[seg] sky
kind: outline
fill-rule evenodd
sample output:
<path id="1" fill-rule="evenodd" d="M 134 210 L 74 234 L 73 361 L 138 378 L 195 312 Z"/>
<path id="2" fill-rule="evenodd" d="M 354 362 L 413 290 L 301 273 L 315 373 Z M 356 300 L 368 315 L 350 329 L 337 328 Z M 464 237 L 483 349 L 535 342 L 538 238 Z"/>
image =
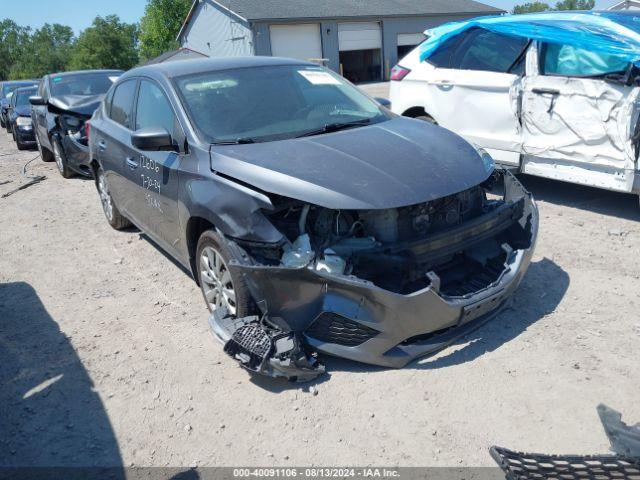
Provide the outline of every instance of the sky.
<path id="1" fill-rule="evenodd" d="M 131 23 L 139 21 L 143 14 L 146 0 L 0 0 L 0 18 L 10 18 L 20 25 L 37 28 L 46 23 L 58 23 L 69 25 L 77 33 L 89 26 L 97 15 L 105 16 L 114 13 L 120 16 L 121 20 Z M 510 11 L 515 4 L 524 3 L 532 0 L 478 0 L 481 2 Z M 613 0 L 596 0 L 596 9 L 603 9 L 617 2 Z M 556 0 L 546 0 L 552 6 Z"/>

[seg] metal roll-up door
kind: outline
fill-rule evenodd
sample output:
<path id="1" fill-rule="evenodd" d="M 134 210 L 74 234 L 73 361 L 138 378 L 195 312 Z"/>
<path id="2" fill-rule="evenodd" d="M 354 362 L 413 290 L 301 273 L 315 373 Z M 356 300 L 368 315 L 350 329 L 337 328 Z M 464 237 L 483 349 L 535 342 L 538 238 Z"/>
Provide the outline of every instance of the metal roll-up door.
<path id="1" fill-rule="evenodd" d="M 356 22 L 352 23 L 339 23 L 338 28 L 339 50 L 344 51 L 369 50 L 382 48 L 382 36 L 380 23 L 376 22 Z"/>
<path id="2" fill-rule="evenodd" d="M 319 24 L 296 24 L 294 25 L 271 25 L 270 29 L 271 51 L 273 56 L 293 58 L 302 60 L 317 59 L 322 58 L 322 45 Z"/>

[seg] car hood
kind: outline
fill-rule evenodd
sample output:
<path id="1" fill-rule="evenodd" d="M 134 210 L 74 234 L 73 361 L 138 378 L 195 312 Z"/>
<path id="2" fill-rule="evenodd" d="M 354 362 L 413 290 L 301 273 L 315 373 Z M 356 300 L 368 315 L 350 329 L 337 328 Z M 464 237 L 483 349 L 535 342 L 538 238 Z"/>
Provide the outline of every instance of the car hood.
<path id="1" fill-rule="evenodd" d="M 31 115 L 31 107 L 29 106 L 17 106 L 13 108 L 16 115 L 17 116 L 22 116 L 27 117 Z"/>
<path id="2" fill-rule="evenodd" d="M 94 112 L 98 107 L 105 95 L 93 95 L 89 96 L 85 95 L 64 95 L 51 97 L 48 102 L 51 108 L 52 107 L 60 113 L 64 112 L 82 116 L 91 117 Z"/>
<path id="3" fill-rule="evenodd" d="M 399 117 L 373 125 L 311 137 L 254 144 L 211 146 L 211 167 L 213 171 L 251 185 L 261 190 L 333 209 L 380 209 L 401 207 L 425 202 L 463 191 L 484 181 L 491 173 L 473 147 L 459 136 L 445 129 L 419 120 Z"/>

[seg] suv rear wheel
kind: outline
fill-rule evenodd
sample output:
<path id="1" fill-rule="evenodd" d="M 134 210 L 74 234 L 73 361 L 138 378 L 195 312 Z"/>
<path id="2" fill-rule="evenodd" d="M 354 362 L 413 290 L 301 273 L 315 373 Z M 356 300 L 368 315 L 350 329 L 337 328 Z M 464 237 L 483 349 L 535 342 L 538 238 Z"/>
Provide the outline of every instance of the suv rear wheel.
<path id="1" fill-rule="evenodd" d="M 96 183 L 105 216 L 109 224 L 116 230 L 121 230 L 132 226 L 132 223 L 120 213 L 116 206 L 110 193 L 108 183 L 102 167 L 97 169 Z"/>
<path id="2" fill-rule="evenodd" d="M 243 278 L 234 274 L 228 267 L 230 261 L 236 258 L 227 246 L 225 241 L 215 230 L 207 230 L 201 236 L 198 243 L 196 256 L 197 274 L 202 293 L 208 308 L 212 312 L 220 308 L 226 308 L 229 313 L 239 318 L 249 315 L 254 311 L 249 291 Z"/>

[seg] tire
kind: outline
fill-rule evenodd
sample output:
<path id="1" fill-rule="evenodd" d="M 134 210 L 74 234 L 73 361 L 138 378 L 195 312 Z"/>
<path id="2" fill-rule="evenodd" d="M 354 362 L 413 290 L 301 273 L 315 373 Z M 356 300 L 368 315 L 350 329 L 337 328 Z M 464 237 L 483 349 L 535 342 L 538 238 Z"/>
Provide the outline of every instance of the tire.
<path id="1" fill-rule="evenodd" d="M 229 262 L 236 259 L 223 238 L 213 230 L 207 230 L 201 236 L 198 242 L 196 253 L 196 261 L 197 277 L 203 297 L 208 308 L 211 312 L 221 307 L 226 307 L 230 313 L 238 318 L 247 316 L 255 312 L 254 304 L 244 278 L 237 275 L 228 269 Z"/>
<path id="2" fill-rule="evenodd" d="M 54 136 L 52 139 L 53 153 L 56 164 L 60 173 L 64 178 L 68 179 L 74 177 L 75 173 L 70 169 L 68 165 L 68 161 L 66 155 L 58 138 Z"/>
<path id="3" fill-rule="evenodd" d="M 113 200 L 109 191 L 108 182 L 101 167 L 97 169 L 96 184 L 105 216 L 109 224 L 116 230 L 122 230 L 131 227 L 132 223 L 124 216 L 120 213 Z"/>
<path id="4" fill-rule="evenodd" d="M 42 146 L 39 139 L 39 136 L 36 132 L 35 137 L 36 141 L 38 150 L 40 154 L 41 158 L 44 162 L 51 162 L 55 160 L 52 152 Z"/>

